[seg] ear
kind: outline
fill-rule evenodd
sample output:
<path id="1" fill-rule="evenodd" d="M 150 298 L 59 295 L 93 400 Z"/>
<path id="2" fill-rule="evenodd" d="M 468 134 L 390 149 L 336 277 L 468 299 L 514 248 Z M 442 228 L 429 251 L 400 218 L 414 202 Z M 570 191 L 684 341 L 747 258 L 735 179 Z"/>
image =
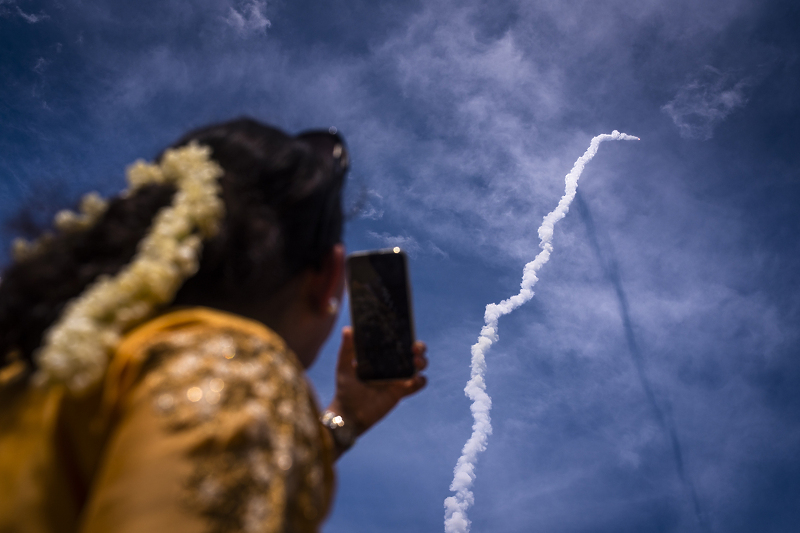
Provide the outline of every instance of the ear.
<path id="1" fill-rule="evenodd" d="M 329 314 L 329 308 L 332 297 L 341 302 L 344 284 L 345 249 L 343 244 L 339 243 L 333 246 L 323 259 L 320 269 L 311 271 L 308 283 L 308 299 L 313 311 L 320 314 Z"/>

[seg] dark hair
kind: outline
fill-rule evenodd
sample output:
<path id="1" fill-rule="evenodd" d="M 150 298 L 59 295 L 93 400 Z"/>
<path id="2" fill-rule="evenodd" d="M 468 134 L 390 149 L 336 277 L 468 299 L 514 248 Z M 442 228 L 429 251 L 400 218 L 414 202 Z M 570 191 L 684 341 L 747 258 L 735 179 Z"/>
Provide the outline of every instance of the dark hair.
<path id="1" fill-rule="evenodd" d="M 293 137 L 247 117 L 191 131 L 172 146 L 179 147 L 194 141 L 211 148 L 213 159 L 225 170 L 220 182 L 225 209 L 225 215 L 218 234 L 205 242 L 198 272 L 182 286 L 172 304 L 179 305 L 205 305 L 231 309 L 244 302 L 268 299 L 297 274 L 309 268 L 319 269 L 324 257 L 341 238 L 343 222 L 341 196 L 347 165 L 347 157 L 342 139 L 333 132 L 309 132 Z M 14 351 L 30 362 L 44 332 L 58 318 L 68 301 L 77 296 L 100 275 L 113 275 L 131 260 L 157 212 L 170 203 L 175 188 L 169 185 L 149 185 L 128 197 L 117 197 L 110 201 L 108 210 L 93 227 L 83 232 L 58 234 L 43 251 L 28 259 L 13 264 L 6 270 L 0 283 L 0 354 L 5 362 Z"/>

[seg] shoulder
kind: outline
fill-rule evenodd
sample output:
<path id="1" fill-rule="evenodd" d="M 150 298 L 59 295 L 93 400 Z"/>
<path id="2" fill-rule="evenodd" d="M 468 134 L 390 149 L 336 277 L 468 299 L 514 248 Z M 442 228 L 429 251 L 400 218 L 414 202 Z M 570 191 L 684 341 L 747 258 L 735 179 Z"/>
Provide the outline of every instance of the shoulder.
<path id="1" fill-rule="evenodd" d="M 280 336 L 262 324 L 237 316 L 205 308 L 193 308 L 162 315 L 130 333 L 120 344 L 109 368 L 108 389 L 116 389 L 120 400 L 137 388 L 139 395 L 158 395 L 157 406 L 169 412 L 182 411 L 181 406 L 191 407 L 190 411 L 211 416 L 218 410 L 247 399 L 285 411 L 289 409 L 286 402 L 309 404 L 310 392 L 303 370 L 296 357 Z M 312 413 L 295 405 L 294 416 L 313 417 Z"/>
<path id="2" fill-rule="evenodd" d="M 303 371 L 296 357 L 280 336 L 263 324 L 235 315 L 212 309 L 197 307 L 170 312 L 153 319 L 131 331 L 121 340 L 109 365 L 108 381 L 132 382 L 155 368 L 169 367 L 173 375 L 185 374 L 189 369 L 202 372 L 201 366 L 227 373 L 239 371 L 250 372 L 253 376 L 267 367 L 276 371 L 288 381 L 302 380 Z"/>
<path id="3" fill-rule="evenodd" d="M 289 524 L 315 524 L 326 514 L 332 490 L 332 456 L 318 420 L 318 411 L 301 365 L 280 337 L 262 325 L 239 317 L 205 309 L 193 309 L 162 316 L 130 333 L 121 343 L 109 369 L 106 399 L 116 398 L 117 463 L 124 462 L 131 476 L 149 476 L 146 485 L 169 483 L 163 468 L 146 473 L 161 455 L 183 451 L 160 464 L 185 464 L 185 472 L 173 481 L 180 488 L 182 506 L 226 530 L 225 523 L 234 530 L 261 529 L 274 532 L 292 528 Z M 143 450 L 133 451 L 135 435 L 148 434 Z M 133 464 L 137 455 L 147 459 Z"/>
<path id="4" fill-rule="evenodd" d="M 153 350 L 159 346 L 176 350 L 190 350 L 220 356 L 230 361 L 240 355 L 239 360 L 257 355 L 261 352 L 268 351 L 276 354 L 302 370 L 291 352 L 281 337 L 261 323 L 235 315 L 208 308 L 197 307 L 170 312 L 155 318 L 129 332 L 121 341 L 116 351 L 117 363 L 130 363 L 146 357 Z"/>

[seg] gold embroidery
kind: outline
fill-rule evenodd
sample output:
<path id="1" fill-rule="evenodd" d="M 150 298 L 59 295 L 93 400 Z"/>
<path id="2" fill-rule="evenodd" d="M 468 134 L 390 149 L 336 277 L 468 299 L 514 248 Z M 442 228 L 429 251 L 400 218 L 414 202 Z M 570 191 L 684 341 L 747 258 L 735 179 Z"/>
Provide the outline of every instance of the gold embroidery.
<path id="1" fill-rule="evenodd" d="M 165 332 L 148 349 L 143 386 L 170 431 L 197 431 L 201 437 L 189 453 L 195 466 L 193 474 L 186 481 L 186 504 L 208 518 L 213 532 L 251 531 L 255 532 L 314 531 L 325 511 L 328 496 L 324 485 L 322 437 L 315 407 L 302 371 L 294 356 L 281 345 L 274 345 L 257 336 L 228 327 L 204 325 Z"/>

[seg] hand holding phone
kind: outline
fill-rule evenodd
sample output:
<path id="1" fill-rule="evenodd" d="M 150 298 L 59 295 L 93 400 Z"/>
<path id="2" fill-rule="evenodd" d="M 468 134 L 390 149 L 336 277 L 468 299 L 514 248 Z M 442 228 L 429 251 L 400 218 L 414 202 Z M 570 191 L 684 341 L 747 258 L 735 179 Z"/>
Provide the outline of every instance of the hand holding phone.
<path id="1" fill-rule="evenodd" d="M 358 436 L 384 417 L 403 398 L 415 393 L 424 387 L 427 380 L 421 372 L 427 365 L 425 344 L 415 340 L 406 256 L 398 249 L 356 253 L 347 258 L 346 271 L 353 327 L 344 327 L 336 372 L 336 392 L 327 412 L 339 415 L 338 430 L 349 425 L 350 437 Z M 345 446 L 337 444 L 335 453 L 337 458 L 352 442 Z"/>
<path id="2" fill-rule="evenodd" d="M 347 283 L 354 336 L 358 377 L 363 380 L 397 379 L 411 377 L 415 372 L 412 348 L 415 340 L 407 256 L 399 247 L 394 249 L 355 253 L 348 256 L 346 263 Z"/>
<path id="3" fill-rule="evenodd" d="M 416 341 L 412 347 L 415 372 L 411 378 L 363 381 L 357 374 L 353 329 L 345 326 L 342 332 L 342 339 L 336 372 L 336 391 L 328 410 L 343 416 L 346 424 L 352 424 L 356 436 L 360 435 L 384 417 L 404 398 L 417 392 L 426 386 L 427 379 L 421 372 L 427 367 L 426 346 L 422 341 Z"/>

